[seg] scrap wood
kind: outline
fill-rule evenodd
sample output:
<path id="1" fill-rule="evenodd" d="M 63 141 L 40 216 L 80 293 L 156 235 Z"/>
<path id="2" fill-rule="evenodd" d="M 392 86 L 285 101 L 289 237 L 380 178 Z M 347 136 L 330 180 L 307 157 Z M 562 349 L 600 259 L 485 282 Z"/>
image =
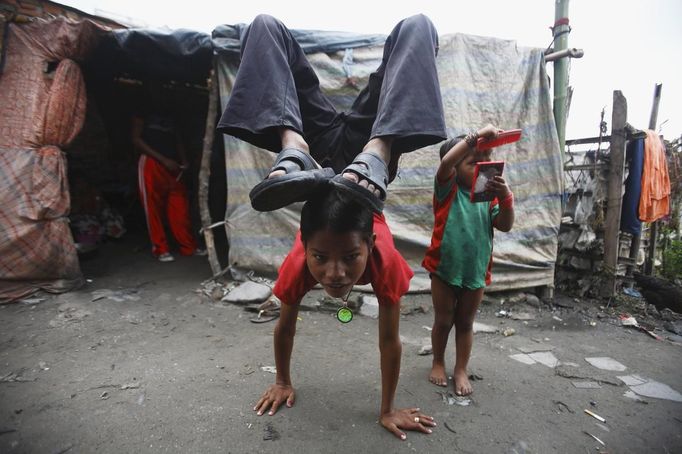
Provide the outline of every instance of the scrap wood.
<path id="1" fill-rule="evenodd" d="M 654 333 L 653 330 L 648 329 L 639 324 L 637 320 L 629 314 L 624 313 L 618 316 L 622 326 L 627 327 L 631 327 L 645 333 L 651 337 L 657 340 L 663 340 L 663 338 Z"/>

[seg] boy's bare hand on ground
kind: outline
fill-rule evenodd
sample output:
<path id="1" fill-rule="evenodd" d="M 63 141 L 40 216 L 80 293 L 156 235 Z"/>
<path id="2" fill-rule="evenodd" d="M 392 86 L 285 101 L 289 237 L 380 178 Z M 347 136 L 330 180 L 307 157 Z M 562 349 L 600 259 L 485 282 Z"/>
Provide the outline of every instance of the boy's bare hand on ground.
<path id="1" fill-rule="evenodd" d="M 286 402 L 287 407 L 293 407 L 295 400 L 295 395 L 294 388 L 290 385 L 273 384 L 263 394 L 255 406 L 254 409 L 260 417 L 261 415 L 270 408 L 269 415 L 274 415 L 282 403 Z"/>
<path id="2" fill-rule="evenodd" d="M 381 425 L 402 440 L 406 439 L 406 434 L 400 429 L 409 430 L 420 431 L 427 434 L 432 432 L 431 427 L 437 426 L 432 417 L 421 413 L 419 408 L 410 408 L 408 409 L 396 409 L 388 413 L 381 415 L 380 420 Z"/>

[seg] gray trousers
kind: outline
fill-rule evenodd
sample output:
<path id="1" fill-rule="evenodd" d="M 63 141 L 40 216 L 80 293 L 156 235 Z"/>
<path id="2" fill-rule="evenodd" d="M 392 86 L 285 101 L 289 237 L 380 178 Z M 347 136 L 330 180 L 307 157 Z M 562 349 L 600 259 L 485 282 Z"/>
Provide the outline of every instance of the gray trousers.
<path id="1" fill-rule="evenodd" d="M 386 40 L 381 65 L 370 75 L 368 84 L 358 95 L 349 112 L 338 112 L 321 90 L 318 79 L 303 51 L 290 32 L 279 20 L 266 15 L 260 15 L 248 26 L 242 38 L 241 61 L 229 101 L 217 127 L 219 131 L 276 153 L 282 148 L 278 128 L 285 127 L 300 133 L 309 145 L 311 154 L 323 167 L 331 167 L 338 173 L 358 155 L 370 138 L 393 136 L 392 160 L 393 165 L 401 153 L 409 152 L 444 140 L 446 136 L 441 95 L 435 60 L 438 49 L 438 37 L 434 25 L 425 15 L 415 15 L 398 23 Z M 395 175 L 395 164 L 391 167 L 391 180 Z"/>

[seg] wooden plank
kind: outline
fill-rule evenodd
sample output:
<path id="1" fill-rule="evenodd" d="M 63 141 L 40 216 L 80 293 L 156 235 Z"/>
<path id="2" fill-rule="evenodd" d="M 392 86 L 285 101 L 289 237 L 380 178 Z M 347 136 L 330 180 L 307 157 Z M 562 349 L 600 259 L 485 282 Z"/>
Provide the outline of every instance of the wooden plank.
<path id="1" fill-rule="evenodd" d="M 208 254 L 208 260 L 214 276 L 219 275 L 222 270 L 218 258 L 212 228 L 211 229 L 212 222 L 208 203 L 212 148 L 215 131 L 215 123 L 217 112 L 217 105 L 219 102 L 217 76 L 213 69 L 208 82 L 209 90 L 208 109 L 201 161 L 199 176 L 198 199 L 202 228 Z"/>
<path id="2" fill-rule="evenodd" d="M 607 167 L 607 164 L 603 163 L 599 163 L 595 164 L 589 164 L 569 165 L 565 165 L 564 167 L 564 171 L 566 172 L 570 171 L 591 170 L 595 170 L 605 168 Z"/>
<path id="3" fill-rule="evenodd" d="M 595 137 L 576 139 L 566 140 L 566 146 L 570 145 L 591 144 L 600 142 L 607 142 L 610 140 L 610 136 L 602 136 L 601 138 L 599 137 Z"/>
<path id="4" fill-rule="evenodd" d="M 604 269 L 606 276 L 602 289 L 602 296 L 612 296 L 616 291 L 619 247 L 619 239 L 622 204 L 623 179 L 625 166 L 625 158 L 627 111 L 627 102 L 621 91 L 617 90 L 613 92 L 612 129 L 610 139 L 610 164 L 607 194 L 607 207 L 604 240 Z"/>

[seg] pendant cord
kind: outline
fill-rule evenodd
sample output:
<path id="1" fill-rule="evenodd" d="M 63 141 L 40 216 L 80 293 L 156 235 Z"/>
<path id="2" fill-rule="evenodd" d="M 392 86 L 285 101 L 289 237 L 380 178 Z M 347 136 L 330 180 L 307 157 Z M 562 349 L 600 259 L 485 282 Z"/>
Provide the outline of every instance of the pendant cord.
<path id="1" fill-rule="evenodd" d="M 352 285 L 349 291 L 342 300 L 342 307 L 338 309 L 336 316 L 338 320 L 342 323 L 347 323 L 351 321 L 353 317 L 353 312 L 348 306 L 348 300 L 353 289 Z"/>
<path id="2" fill-rule="evenodd" d="M 352 285 L 349 291 L 346 295 L 345 298 L 342 298 L 343 306 L 346 307 L 348 302 L 348 300 L 353 289 Z"/>

